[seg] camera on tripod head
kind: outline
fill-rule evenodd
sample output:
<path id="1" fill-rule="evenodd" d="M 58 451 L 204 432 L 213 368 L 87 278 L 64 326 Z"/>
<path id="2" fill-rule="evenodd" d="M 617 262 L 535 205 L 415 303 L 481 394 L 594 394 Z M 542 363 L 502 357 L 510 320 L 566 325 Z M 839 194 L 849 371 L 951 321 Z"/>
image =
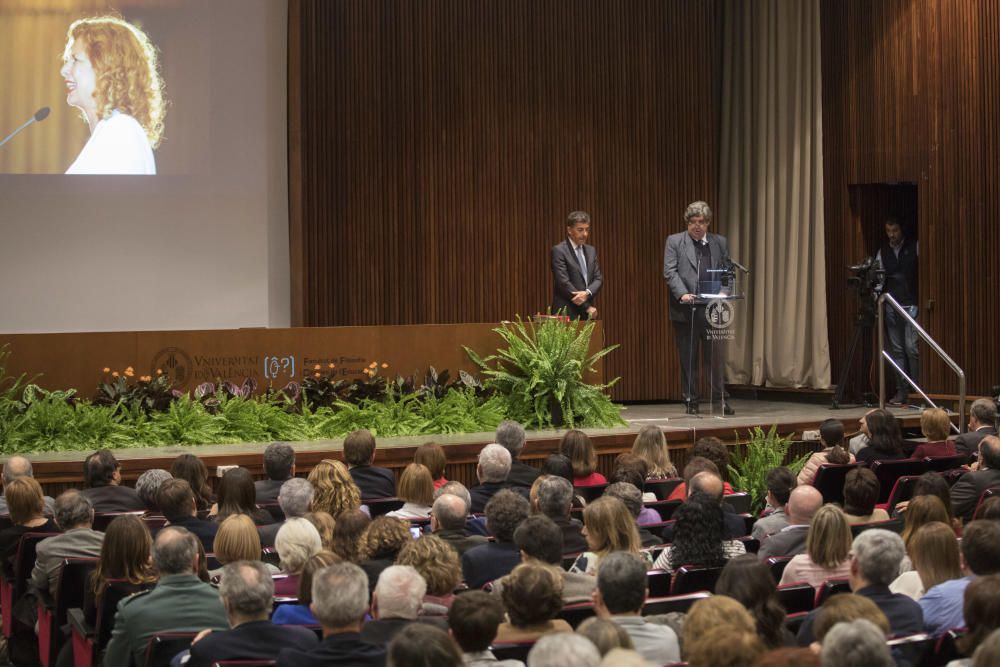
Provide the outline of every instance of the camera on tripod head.
<path id="1" fill-rule="evenodd" d="M 847 280 L 848 286 L 854 289 L 860 297 L 870 297 L 877 298 L 881 292 L 886 273 L 877 260 L 873 256 L 868 256 L 862 262 L 848 267 L 852 275 Z"/>

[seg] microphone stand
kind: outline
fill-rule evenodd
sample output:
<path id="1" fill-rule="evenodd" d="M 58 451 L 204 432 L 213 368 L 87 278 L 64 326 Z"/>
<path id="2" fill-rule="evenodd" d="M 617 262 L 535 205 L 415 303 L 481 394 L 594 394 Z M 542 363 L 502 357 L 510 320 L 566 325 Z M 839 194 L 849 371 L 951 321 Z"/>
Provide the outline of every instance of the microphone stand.
<path id="1" fill-rule="evenodd" d="M 696 344 L 694 338 L 695 321 L 697 304 L 697 293 L 690 305 L 689 346 L 688 363 L 687 386 L 687 405 L 688 411 L 697 404 L 692 392 L 693 366 L 693 360 Z M 697 286 L 700 282 L 700 253 L 696 246 L 696 293 L 697 291 Z M 693 413 L 700 419 L 700 412 Z"/>

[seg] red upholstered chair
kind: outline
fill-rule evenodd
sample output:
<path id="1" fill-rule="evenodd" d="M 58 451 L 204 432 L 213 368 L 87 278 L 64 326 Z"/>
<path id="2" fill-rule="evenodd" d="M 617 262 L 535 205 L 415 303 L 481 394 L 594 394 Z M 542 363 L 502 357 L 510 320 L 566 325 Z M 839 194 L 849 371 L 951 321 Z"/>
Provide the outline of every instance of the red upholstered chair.
<path id="1" fill-rule="evenodd" d="M 575 493 L 583 498 L 588 503 L 602 496 L 608 484 L 593 484 L 595 485 L 574 486 Z"/>
<path id="2" fill-rule="evenodd" d="M 820 607 L 830 596 L 840 593 L 850 593 L 851 591 L 848 579 L 831 579 L 824 582 L 822 586 L 817 589 L 814 607 Z"/>
<path id="3" fill-rule="evenodd" d="M 671 595 L 679 595 L 701 591 L 713 592 L 717 581 L 722 571 L 722 567 L 714 567 L 683 565 L 676 570 L 671 589 Z"/>
<path id="4" fill-rule="evenodd" d="M 871 462 L 870 468 L 877 478 L 880 485 L 879 497 L 877 502 L 884 503 L 888 501 L 891 492 L 899 478 L 905 476 L 918 476 L 927 471 L 927 464 L 922 460 L 905 459 L 892 461 L 878 460 Z"/>
<path id="5" fill-rule="evenodd" d="M 777 592 L 778 598 L 784 607 L 787 614 L 811 611 L 814 607 L 815 601 L 815 590 L 810 584 L 803 582 L 797 582 L 778 587 Z"/>
<path id="6" fill-rule="evenodd" d="M 854 462 L 854 464 L 823 464 L 818 467 L 813 485 L 821 494 L 825 503 L 843 503 L 843 489 L 847 474 L 851 470 L 862 465 Z"/>
<path id="7" fill-rule="evenodd" d="M 646 479 L 643 491 L 653 493 L 658 499 L 663 500 L 667 499 L 677 486 L 683 482 L 683 478 L 678 477 L 676 478 L 652 480 Z"/>
<path id="8" fill-rule="evenodd" d="M 197 633 L 193 632 L 165 632 L 156 634 L 150 639 L 145 656 L 145 667 L 169 667 L 172 658 L 179 653 L 188 649 Z"/>
<path id="9" fill-rule="evenodd" d="M 582 602 L 564 606 L 556 617 L 566 621 L 571 627 L 575 628 L 586 619 L 595 615 L 594 607 L 592 602 Z"/>
<path id="10" fill-rule="evenodd" d="M 57 589 L 49 594 L 41 595 L 37 610 L 38 625 L 37 629 L 39 656 L 43 667 L 53 665 L 65 640 L 65 636 L 61 630 L 62 626 L 66 624 L 68 609 L 83 606 L 86 585 L 89 585 L 90 576 L 98 562 L 98 558 L 68 558 L 63 560 L 61 572 Z"/>
<path id="11" fill-rule="evenodd" d="M 0 579 L 0 614 L 2 614 L 2 629 L 5 637 L 10 637 L 13 631 L 13 608 L 14 602 L 21 599 L 26 593 L 29 578 L 36 559 L 36 551 L 37 545 L 40 541 L 58 533 L 30 533 L 23 534 L 12 565 L 9 569 L 6 563 L 1 567 L 2 579 Z"/>
<path id="12" fill-rule="evenodd" d="M 689 610 L 691 606 L 699 600 L 710 597 L 711 593 L 704 591 L 680 595 L 661 597 L 650 597 L 643 606 L 642 615 L 659 615 L 674 612 L 685 613 Z"/>
<path id="13" fill-rule="evenodd" d="M 490 649 L 494 655 L 499 660 L 515 660 L 526 663 L 528 654 L 536 641 L 521 641 L 519 642 L 506 642 L 493 644 Z"/>

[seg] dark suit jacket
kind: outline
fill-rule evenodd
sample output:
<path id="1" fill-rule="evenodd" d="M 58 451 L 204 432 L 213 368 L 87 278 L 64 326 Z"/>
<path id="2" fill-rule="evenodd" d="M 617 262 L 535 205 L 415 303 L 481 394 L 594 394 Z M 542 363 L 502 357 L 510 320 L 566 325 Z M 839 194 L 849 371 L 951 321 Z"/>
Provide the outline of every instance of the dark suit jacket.
<path id="1" fill-rule="evenodd" d="M 191 516 L 169 521 L 170 525 L 184 527 L 200 539 L 207 553 L 213 553 L 214 538 L 218 530 L 219 524 L 213 521 L 204 520 Z"/>
<path id="2" fill-rule="evenodd" d="M 146 511 L 146 505 L 131 487 L 109 485 L 109 486 L 96 487 L 83 490 L 81 494 L 87 497 L 93 505 L 95 513 L 131 512 Z"/>
<path id="3" fill-rule="evenodd" d="M 469 489 L 471 500 L 471 505 L 470 512 L 474 514 L 479 514 L 484 512 L 486 506 L 491 498 L 499 491 L 506 488 L 516 492 L 523 496 L 525 499 L 529 499 L 530 489 L 520 486 L 513 486 L 506 482 L 493 482 L 480 484 Z"/>
<path id="4" fill-rule="evenodd" d="M 982 494 L 987 488 L 1000 487 L 1000 470 L 987 469 L 978 471 L 966 472 L 951 488 L 951 497 L 954 514 L 966 522 L 971 521 L 979 499 Z"/>
<path id="5" fill-rule="evenodd" d="M 510 573 L 513 568 L 520 563 L 520 551 L 515 544 L 507 542 L 491 542 L 468 550 L 462 557 L 462 568 L 464 579 L 469 587 L 475 589 L 480 588 L 487 583 Z"/>
<path id="6" fill-rule="evenodd" d="M 588 546 L 586 540 L 582 534 L 582 523 L 568 517 L 563 517 L 559 519 L 553 519 L 554 523 L 561 529 L 563 537 L 563 548 L 562 550 L 564 555 L 581 553 L 588 550 Z"/>
<path id="7" fill-rule="evenodd" d="M 341 633 L 326 637 L 317 648 L 310 651 L 303 651 L 292 649 L 284 649 L 279 653 L 275 667 L 325 667 L 331 665 L 349 665 L 353 667 L 384 667 L 386 660 L 385 648 L 360 640 L 360 633 Z"/>
<path id="8" fill-rule="evenodd" d="M 523 463 L 514 458 L 507 480 L 508 486 L 515 487 L 525 487 L 529 489 L 540 474 L 540 470 L 529 465 Z"/>
<path id="9" fill-rule="evenodd" d="M 440 529 L 432 533 L 453 547 L 461 557 L 469 549 L 479 546 L 488 542 L 488 537 L 480 535 L 467 535 L 463 529 Z"/>
<path id="10" fill-rule="evenodd" d="M 360 637 L 362 641 L 381 646 L 387 646 L 397 634 L 404 628 L 415 621 L 410 619 L 392 618 L 388 619 L 378 619 L 366 622 L 362 627 Z"/>
<path id="11" fill-rule="evenodd" d="M 669 316 L 671 321 L 690 322 L 691 306 L 680 303 L 680 298 L 685 294 L 698 294 L 699 263 L 695 243 L 686 230 L 669 236 L 665 243 L 663 274 L 669 289 Z M 708 241 L 711 258 L 711 269 L 721 269 L 729 261 L 728 246 L 725 237 L 710 233 L 704 238 Z"/>
<path id="12" fill-rule="evenodd" d="M 192 646 L 187 667 L 210 667 L 215 661 L 246 660 L 273 660 L 282 649 L 287 648 L 310 650 L 319 645 L 319 640 L 314 632 L 304 627 L 275 625 L 268 621 L 252 621 L 227 631 L 214 631 Z"/>
<path id="13" fill-rule="evenodd" d="M 553 295 L 552 310 L 553 314 L 565 307 L 568 316 L 574 319 L 586 319 L 587 308 L 592 305 L 603 284 L 603 278 L 598 262 L 595 248 L 590 245 L 583 245 L 588 274 L 583 276 L 583 269 L 568 238 L 551 249 L 551 268 L 553 275 Z M 582 304 L 578 306 L 572 303 L 572 292 L 590 290 L 591 296 Z"/>
<path id="14" fill-rule="evenodd" d="M 262 547 L 273 547 L 278 530 L 284 525 L 284 521 L 274 523 L 261 526 L 257 528 L 261 541 Z"/>
<path id="15" fill-rule="evenodd" d="M 772 535 L 761 542 L 757 556 L 762 560 L 776 556 L 791 556 L 805 553 L 806 540 L 808 532 L 808 525 L 799 527 L 788 527 L 779 532 Z"/>
<path id="16" fill-rule="evenodd" d="M 371 466 L 358 466 L 350 468 L 349 472 L 360 490 L 362 499 L 390 498 L 396 496 L 396 488 L 395 477 L 390 469 Z"/>
<path id="17" fill-rule="evenodd" d="M 268 479 L 264 480 L 259 480 L 254 482 L 256 497 L 256 503 L 260 504 L 267 503 L 272 503 L 276 502 L 281 487 L 286 480 L 275 480 Z"/>
<path id="18" fill-rule="evenodd" d="M 981 441 L 987 435 L 998 436 L 997 429 L 989 426 L 985 426 L 973 431 L 956 436 L 954 440 L 957 453 L 972 456 L 978 456 L 978 448 Z"/>
<path id="19" fill-rule="evenodd" d="M 889 622 L 890 630 L 890 635 L 910 635 L 924 632 L 924 627 L 922 609 L 918 603 L 908 596 L 901 594 L 892 593 L 887 586 L 872 585 L 855 591 L 856 595 L 870 598 L 886 616 Z M 797 637 L 798 646 L 808 646 L 815 640 L 814 629 L 815 620 L 820 608 L 810 612 L 800 627 Z"/>

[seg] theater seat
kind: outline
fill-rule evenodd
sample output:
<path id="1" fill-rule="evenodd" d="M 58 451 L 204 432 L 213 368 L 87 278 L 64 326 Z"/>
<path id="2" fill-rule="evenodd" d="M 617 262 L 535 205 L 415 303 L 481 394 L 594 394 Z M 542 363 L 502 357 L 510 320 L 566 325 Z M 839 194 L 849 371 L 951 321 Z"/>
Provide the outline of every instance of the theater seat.
<path id="1" fill-rule="evenodd" d="M 644 616 L 665 614 L 673 612 L 686 613 L 695 602 L 711 597 L 711 593 L 704 591 L 697 592 L 681 595 L 661 597 L 650 597 L 645 603 L 642 610 Z"/>
<path id="2" fill-rule="evenodd" d="M 802 612 L 809 612 L 814 608 L 816 592 L 812 586 L 804 582 L 799 582 L 777 587 L 777 592 L 778 598 L 786 610 L 786 614 L 792 614 Z"/>
<path id="3" fill-rule="evenodd" d="M 172 658 L 182 651 L 189 649 L 192 641 L 198 633 L 192 632 L 165 632 L 155 634 L 148 643 L 145 658 L 145 667 L 169 667 Z"/>
<path id="4" fill-rule="evenodd" d="M 722 567 L 714 567 L 683 565 L 677 569 L 674 575 L 671 591 L 672 596 L 701 591 L 713 592 L 717 581 L 722 571 Z"/>
<path id="5" fill-rule="evenodd" d="M 526 663 L 528 654 L 536 641 L 525 641 L 523 642 L 509 642 L 493 644 L 490 649 L 494 655 L 499 660 L 517 660 Z"/>
<path id="6" fill-rule="evenodd" d="M 862 465 L 854 462 L 854 464 L 823 464 L 818 467 L 813 485 L 821 494 L 825 503 L 843 503 L 843 489 L 847 474 L 851 470 Z"/>

